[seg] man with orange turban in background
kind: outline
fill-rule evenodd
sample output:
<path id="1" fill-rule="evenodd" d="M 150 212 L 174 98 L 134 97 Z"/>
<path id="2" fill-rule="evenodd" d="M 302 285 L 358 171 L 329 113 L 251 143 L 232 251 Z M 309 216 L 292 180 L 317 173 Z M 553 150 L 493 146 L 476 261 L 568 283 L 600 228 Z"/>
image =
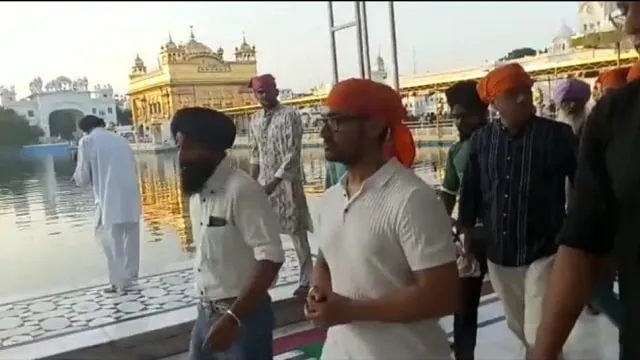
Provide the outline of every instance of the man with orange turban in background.
<path id="1" fill-rule="evenodd" d="M 301 159 L 302 147 L 303 125 L 297 110 L 282 105 L 278 100 L 279 91 L 274 77 L 268 73 L 251 79 L 249 86 L 263 110 L 256 113 L 250 124 L 249 130 L 251 143 L 250 164 L 250 175 L 260 183 L 269 197 L 270 202 L 280 221 L 281 232 L 290 237 L 295 249 L 299 266 L 299 285 L 293 294 L 303 302 L 306 298 L 309 286 L 309 279 L 313 266 L 307 233 L 313 229 L 303 185 Z"/>
<path id="2" fill-rule="evenodd" d="M 632 65 L 628 72 L 627 77 L 627 82 L 632 82 L 636 80 L 640 79 L 640 62 L 637 62 L 633 65 Z"/>
<path id="3" fill-rule="evenodd" d="M 602 73 L 597 77 L 595 82 L 596 96 L 596 101 L 603 96 L 610 93 L 615 90 L 624 86 L 627 82 L 627 77 L 629 72 L 629 68 L 616 68 L 609 70 Z"/>
<path id="4" fill-rule="evenodd" d="M 307 318 L 315 324 L 329 328 L 322 355 L 322 359 L 449 359 L 450 351 L 446 333 L 439 323 L 439 319 L 455 312 L 458 298 L 458 278 L 455 249 L 451 233 L 451 221 L 433 189 L 406 166 L 413 161 L 415 150 L 409 129 L 402 123 L 407 114 L 398 93 L 388 86 L 364 79 L 348 79 L 335 85 L 327 98 L 328 112 L 324 118 L 321 131 L 326 159 L 346 164 L 348 171 L 339 184 L 325 191 L 319 211 L 320 252 L 314 270 L 306 310 Z M 395 157 L 389 158 L 382 149 L 389 134 Z"/>
<path id="5" fill-rule="evenodd" d="M 479 94 L 485 103 L 492 104 L 500 116 L 499 120 L 474 132 L 470 140 L 468 161 L 462 180 L 459 209 L 459 223 L 465 233 L 474 228 L 477 219 L 482 218 L 488 239 L 485 247 L 488 261 L 488 271 L 494 290 L 502 301 L 508 326 L 522 343 L 529 354 L 535 343 L 536 330 L 541 316 L 543 297 L 556 250 L 555 237 L 561 226 L 565 215 L 566 193 L 565 184 L 567 177 L 572 181 L 576 165 L 577 140 L 570 125 L 537 116 L 531 110 L 533 106 L 532 90 L 533 80 L 518 63 L 512 63 L 494 69 L 479 81 L 477 88 Z"/>

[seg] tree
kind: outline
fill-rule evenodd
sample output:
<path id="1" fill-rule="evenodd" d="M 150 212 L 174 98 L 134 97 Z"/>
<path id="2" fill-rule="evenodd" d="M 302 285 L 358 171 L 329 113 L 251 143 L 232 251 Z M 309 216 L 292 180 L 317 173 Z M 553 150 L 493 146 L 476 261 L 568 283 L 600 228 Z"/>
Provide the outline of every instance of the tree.
<path id="1" fill-rule="evenodd" d="M 0 149 L 5 149 L 18 148 L 26 145 L 38 143 L 40 137 L 44 135 L 44 131 L 39 126 L 31 126 L 26 118 L 20 115 L 11 109 L 0 107 Z"/>
<path id="2" fill-rule="evenodd" d="M 130 109 L 123 109 L 118 105 L 116 105 L 116 114 L 117 124 L 120 125 L 132 125 L 133 123 L 132 118 L 132 114 Z"/>
<path id="3" fill-rule="evenodd" d="M 529 47 L 525 47 L 523 48 L 518 48 L 511 51 L 506 55 L 498 60 L 501 61 L 505 61 L 517 59 L 522 58 L 528 56 L 536 56 L 538 52 L 534 49 Z"/>

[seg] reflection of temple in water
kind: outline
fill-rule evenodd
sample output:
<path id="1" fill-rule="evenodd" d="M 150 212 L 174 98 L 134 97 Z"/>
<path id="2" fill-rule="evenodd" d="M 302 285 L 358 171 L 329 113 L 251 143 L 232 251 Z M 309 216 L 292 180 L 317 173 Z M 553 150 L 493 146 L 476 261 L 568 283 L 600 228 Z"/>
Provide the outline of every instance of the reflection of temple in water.
<path id="1" fill-rule="evenodd" d="M 193 243 L 191 232 L 191 224 L 188 212 L 188 198 L 182 195 L 179 179 L 179 172 L 177 160 L 174 154 L 142 156 L 138 157 L 143 218 L 148 231 L 152 236 L 154 241 L 164 240 L 167 227 L 175 229 L 182 247 L 187 250 L 191 250 Z M 325 161 L 323 149 L 303 149 L 302 164 L 306 190 L 309 194 L 323 191 L 325 171 Z M 414 167 L 425 167 L 443 169 L 446 156 L 446 148 L 431 147 L 419 149 Z M 249 171 L 249 152 L 245 150 L 234 150 L 229 153 L 229 159 L 233 165 L 245 171 Z"/>
<path id="2" fill-rule="evenodd" d="M 168 226 L 174 228 L 184 250 L 190 250 L 193 244 L 191 232 L 191 223 L 188 216 L 188 198 L 182 195 L 179 181 L 177 164 L 174 157 L 170 156 L 143 156 L 139 157 L 140 186 L 143 218 L 149 232 L 153 237 L 153 241 L 159 241 L 163 239 L 165 234 L 163 228 Z"/>
<path id="3" fill-rule="evenodd" d="M 28 196 L 26 192 L 16 193 L 12 201 L 13 208 L 15 216 L 15 221 L 17 229 L 22 230 L 30 228 L 32 224 L 32 216 Z"/>
<path id="4" fill-rule="evenodd" d="M 324 151 L 319 148 L 307 148 L 302 150 L 302 162 L 303 180 L 307 193 L 315 193 L 322 192 L 324 188 L 324 179 L 326 175 L 325 168 L 326 161 L 324 155 Z M 441 171 L 444 167 L 446 161 L 447 147 L 423 147 L 418 149 L 417 157 L 414 163 L 414 168 L 429 168 Z M 243 170 L 249 172 L 249 150 L 238 149 L 230 152 L 229 157 L 233 164 Z"/>
<path id="5" fill-rule="evenodd" d="M 312 187 L 320 186 L 324 184 L 325 169 L 325 161 L 323 151 L 318 149 L 304 149 L 302 153 L 302 173 L 305 186 Z M 229 158 L 233 165 L 249 173 L 249 150 L 238 149 L 229 153 Z"/>
<path id="6" fill-rule="evenodd" d="M 44 212 L 46 220 L 57 220 L 58 218 L 56 198 L 57 183 L 55 165 L 53 156 L 48 156 L 42 160 L 42 166 L 43 176 L 38 177 L 38 179 L 41 184 Z"/>

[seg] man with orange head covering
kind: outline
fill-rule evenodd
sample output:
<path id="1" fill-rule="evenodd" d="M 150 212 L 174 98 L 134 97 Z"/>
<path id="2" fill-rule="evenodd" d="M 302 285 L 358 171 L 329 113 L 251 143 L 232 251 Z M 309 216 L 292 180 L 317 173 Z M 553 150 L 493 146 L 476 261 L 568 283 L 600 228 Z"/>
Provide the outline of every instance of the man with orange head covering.
<path id="1" fill-rule="evenodd" d="M 469 146 L 469 158 L 462 181 L 459 210 L 459 223 L 465 232 L 473 228 L 478 218 L 482 218 L 488 241 L 486 248 L 489 274 L 494 289 L 502 301 L 508 325 L 529 352 L 535 343 L 536 330 L 540 317 L 547 276 L 551 268 L 556 250 L 555 237 L 560 228 L 565 214 L 566 194 L 565 183 L 567 178 L 572 179 L 576 164 L 576 138 L 570 125 L 537 116 L 531 111 L 533 104 L 531 88 L 534 82 L 520 65 L 513 63 L 492 70 L 478 84 L 478 94 L 488 104 L 492 104 L 500 116 L 499 120 L 478 130 L 472 135 Z"/>
<path id="2" fill-rule="evenodd" d="M 616 68 L 609 70 L 602 73 L 596 78 L 595 85 L 596 89 L 600 96 L 600 97 L 607 94 L 616 89 L 623 87 L 627 82 L 627 76 L 629 72 L 629 68 Z"/>
<path id="3" fill-rule="evenodd" d="M 281 231 L 291 237 L 300 266 L 299 286 L 293 294 L 303 300 L 307 296 L 309 277 L 313 268 L 307 233 L 313 229 L 303 186 L 301 161 L 303 126 L 297 110 L 282 105 L 278 100 L 279 91 L 274 77 L 268 73 L 251 79 L 249 86 L 263 110 L 256 113 L 250 124 L 249 130 L 251 143 L 250 164 L 250 175 L 264 187 L 273 208 L 279 216 Z"/>
<path id="4" fill-rule="evenodd" d="M 629 70 L 627 76 L 627 82 L 632 82 L 636 80 L 640 79 L 640 62 L 636 62 Z"/>
<path id="5" fill-rule="evenodd" d="M 320 326 L 329 327 L 322 357 L 327 359 L 449 359 L 450 351 L 446 334 L 438 319 L 455 312 L 458 297 L 455 249 L 451 236 L 451 221 L 434 190 L 407 167 L 415 155 L 415 149 L 409 131 L 403 123 L 406 113 L 399 94 L 388 86 L 364 79 L 348 79 L 335 85 L 328 96 L 327 103 L 328 110 L 321 131 L 326 159 L 346 164 L 348 171 L 338 184 L 325 192 L 319 211 L 320 254 L 315 265 L 306 310 L 307 318 Z M 383 148 L 389 133 L 395 157 L 389 158 Z"/>

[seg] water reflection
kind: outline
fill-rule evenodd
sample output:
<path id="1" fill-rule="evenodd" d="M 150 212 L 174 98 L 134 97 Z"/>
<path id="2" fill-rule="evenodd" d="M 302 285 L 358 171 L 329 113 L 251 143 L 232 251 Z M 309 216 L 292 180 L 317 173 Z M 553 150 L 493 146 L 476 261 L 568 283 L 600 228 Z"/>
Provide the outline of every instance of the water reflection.
<path id="1" fill-rule="evenodd" d="M 140 185 L 143 218 L 146 229 L 152 237 L 152 241 L 162 241 L 165 236 L 167 227 L 172 228 L 177 234 L 181 247 L 185 250 L 191 250 L 192 246 L 191 231 L 191 225 L 188 215 L 188 198 L 182 194 L 179 182 L 178 166 L 174 154 L 161 154 L 157 155 L 142 155 L 138 157 Z"/>
<path id="2" fill-rule="evenodd" d="M 305 149 L 302 154 L 303 168 L 303 177 L 305 181 L 305 186 L 308 192 L 322 191 L 325 177 L 325 161 L 322 149 Z M 431 148 L 425 148 L 419 149 L 414 166 L 416 169 L 434 168 L 441 172 L 445 165 L 447 148 L 441 147 L 435 147 Z M 249 150 L 235 150 L 230 156 L 234 163 L 243 170 L 248 171 L 249 167 Z"/>
<path id="3" fill-rule="evenodd" d="M 75 167 L 71 159 L 47 157 L 35 160 L 13 159 L 0 159 L 0 227 L 3 236 L 0 242 L 0 261 L 5 271 L 0 272 L 0 298 L 9 295 L 43 289 L 84 285 L 97 278 L 104 278 L 106 271 L 103 257 L 94 239 L 94 199 L 91 190 L 79 188 L 70 180 Z M 138 163 L 142 204 L 142 273 L 161 272 L 166 265 L 188 260 L 192 249 L 191 224 L 188 215 L 188 203 L 179 186 L 178 168 L 175 154 L 138 155 Z M 321 149 L 308 149 L 303 152 L 303 170 L 306 188 L 310 194 L 319 193 L 324 182 L 324 157 Z M 434 165 L 442 170 L 447 149 L 427 148 L 419 150 L 417 166 Z M 248 172 L 248 150 L 239 150 L 230 153 L 230 158 L 236 166 Z"/>

